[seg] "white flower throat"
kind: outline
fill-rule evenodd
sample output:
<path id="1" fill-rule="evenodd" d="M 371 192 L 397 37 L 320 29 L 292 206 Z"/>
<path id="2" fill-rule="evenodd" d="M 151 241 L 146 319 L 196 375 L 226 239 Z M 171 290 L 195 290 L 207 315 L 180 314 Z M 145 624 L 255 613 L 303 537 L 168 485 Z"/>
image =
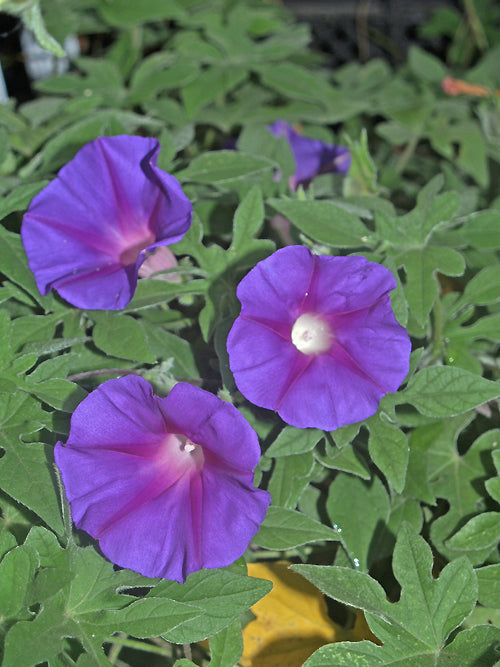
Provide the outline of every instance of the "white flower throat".
<path id="1" fill-rule="evenodd" d="M 321 316 L 313 313 L 303 313 L 295 322 L 292 328 L 291 335 L 292 342 L 299 351 L 306 355 L 317 354 L 329 350 L 332 344 L 333 339 L 333 335 L 329 325 Z"/>

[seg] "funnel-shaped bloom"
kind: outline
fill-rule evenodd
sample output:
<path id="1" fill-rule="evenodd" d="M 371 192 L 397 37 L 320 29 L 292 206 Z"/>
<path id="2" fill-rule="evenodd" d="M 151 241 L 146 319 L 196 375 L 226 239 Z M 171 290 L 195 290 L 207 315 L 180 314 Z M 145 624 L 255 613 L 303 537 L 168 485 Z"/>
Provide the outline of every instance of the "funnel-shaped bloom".
<path id="1" fill-rule="evenodd" d="M 188 230 L 192 220 L 192 207 L 175 178 L 158 168 L 156 164 L 160 146 L 157 139 L 123 135 L 111 137 L 101 137 L 84 146 L 70 162 L 61 169 L 57 177 L 33 199 L 23 221 L 21 233 L 29 264 L 41 293 L 45 295 L 53 288 L 66 300 L 77 307 L 95 309 L 119 309 L 126 306 L 135 292 L 139 268 L 149 252 L 158 247 L 179 241 Z"/>
<path id="2" fill-rule="evenodd" d="M 299 185 L 307 186 L 319 174 L 337 172 L 343 174 L 347 173 L 351 162 L 350 152 L 348 148 L 326 143 L 319 140 L 306 137 L 296 132 L 290 124 L 282 120 L 278 120 L 267 128 L 277 137 L 283 136 L 287 139 L 295 159 L 296 167 L 295 173 L 289 179 L 291 189 L 296 190 Z"/>
<path id="3" fill-rule="evenodd" d="M 55 458 L 61 473 L 75 524 L 98 540 L 102 552 L 115 564 L 135 570 L 146 576 L 167 578 L 183 582 L 189 573 L 202 569 L 226 566 L 241 556 L 263 520 L 270 501 L 268 492 L 253 487 L 253 471 L 259 460 L 260 450 L 256 434 L 235 407 L 201 389 L 185 383 L 177 384 L 165 399 L 156 397 L 147 381 L 136 375 L 105 382 L 79 405 L 73 415 L 67 444 L 56 443 Z"/>
<path id="4" fill-rule="evenodd" d="M 396 322 L 390 303 L 389 292 L 396 287 L 395 278 L 387 268 L 358 256 L 344 257 L 315 256 L 304 246 L 292 246 L 282 249 L 257 264 L 238 285 L 237 295 L 243 307 L 230 332 L 227 343 L 230 365 L 238 388 L 246 398 L 258 406 L 276 410 L 285 422 L 297 427 L 316 427 L 327 431 L 368 418 L 376 412 L 381 398 L 387 393 L 397 390 L 409 370 L 410 340 L 405 329 Z"/>

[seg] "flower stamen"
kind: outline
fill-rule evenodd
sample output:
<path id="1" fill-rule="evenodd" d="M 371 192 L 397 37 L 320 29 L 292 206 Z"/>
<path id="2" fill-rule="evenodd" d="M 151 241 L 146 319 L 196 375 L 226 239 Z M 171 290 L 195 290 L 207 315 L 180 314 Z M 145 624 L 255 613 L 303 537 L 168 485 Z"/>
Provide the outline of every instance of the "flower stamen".
<path id="1" fill-rule="evenodd" d="M 330 349 L 333 341 L 333 334 L 328 323 L 319 314 L 309 313 L 303 313 L 295 322 L 292 328 L 291 335 L 292 342 L 299 351 L 306 355 L 317 354 L 324 352 Z"/>

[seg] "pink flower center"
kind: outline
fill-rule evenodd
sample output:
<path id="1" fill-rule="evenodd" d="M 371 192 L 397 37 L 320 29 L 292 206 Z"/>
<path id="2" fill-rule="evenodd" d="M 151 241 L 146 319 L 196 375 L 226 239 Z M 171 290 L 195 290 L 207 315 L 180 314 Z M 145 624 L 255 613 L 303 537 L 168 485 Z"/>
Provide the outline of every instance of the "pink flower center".
<path id="1" fill-rule="evenodd" d="M 122 266 L 129 266 L 135 263 L 141 251 L 155 241 L 155 236 L 150 230 L 145 230 L 142 236 L 129 240 L 124 250 L 120 254 L 119 260 Z"/>
<path id="2" fill-rule="evenodd" d="M 158 462 L 169 478 L 179 479 L 185 475 L 189 475 L 200 471 L 204 463 L 204 456 L 202 447 L 185 436 L 181 434 L 169 434 L 163 445 L 160 456 L 158 458 Z"/>
<path id="3" fill-rule="evenodd" d="M 333 334 L 328 323 L 319 314 L 309 313 L 303 313 L 295 322 L 292 328 L 291 337 L 292 342 L 299 351 L 306 355 L 319 354 L 330 349 L 333 342 Z"/>

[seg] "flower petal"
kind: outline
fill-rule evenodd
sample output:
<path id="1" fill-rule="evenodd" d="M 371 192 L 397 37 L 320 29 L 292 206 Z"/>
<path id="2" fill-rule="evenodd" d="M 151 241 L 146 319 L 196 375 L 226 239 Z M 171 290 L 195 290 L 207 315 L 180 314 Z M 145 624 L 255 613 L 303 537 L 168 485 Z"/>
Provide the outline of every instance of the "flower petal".
<path id="1" fill-rule="evenodd" d="M 132 569 L 148 577 L 164 577 L 182 582 L 190 572 L 203 568 L 200 554 L 201 526 L 195 515 L 200 513 L 199 503 L 192 503 L 191 488 L 200 484 L 199 477 L 184 477 L 164 489 L 164 480 L 160 479 L 152 463 L 146 466 L 140 458 L 117 452 L 98 451 L 90 452 L 64 447 L 59 442 L 55 451 L 57 464 L 61 471 L 68 499 L 70 503 L 75 524 L 98 540 L 102 551 L 114 564 Z M 72 489 L 79 489 L 79 495 L 74 497 L 70 494 Z"/>
<path id="2" fill-rule="evenodd" d="M 278 413 L 284 421 L 299 428 L 315 427 L 323 430 L 330 431 L 344 425 L 354 423 L 373 415 L 377 410 L 380 399 L 386 393 L 363 374 L 360 370 L 327 355 L 319 355 L 299 377 L 291 385 L 278 408 Z"/>
<path id="3" fill-rule="evenodd" d="M 70 162 L 61 169 L 57 177 L 33 199 L 23 221 L 21 233 L 29 264 L 41 293 L 46 294 L 54 288 L 69 302 L 81 308 L 120 309 L 129 302 L 136 288 L 138 268 L 146 256 L 145 251 L 177 241 L 184 235 L 191 223 L 191 206 L 175 178 L 157 168 L 156 161 L 160 147 L 156 139 L 123 135 L 112 137 L 101 137 L 84 146 Z"/>
<path id="4" fill-rule="evenodd" d="M 336 172 L 344 174 L 348 171 L 351 161 L 350 152 L 348 148 L 331 144 L 315 139 L 306 137 L 296 132 L 292 126 L 285 121 L 279 120 L 269 126 L 269 130 L 276 136 L 284 136 L 288 140 L 295 159 L 296 169 L 290 180 L 291 187 L 294 191 L 300 185 L 306 186 L 317 176 L 323 173 L 329 173 Z"/>
<path id="5" fill-rule="evenodd" d="M 117 379 L 108 380 L 87 396 L 77 407 L 72 415 L 70 435 L 66 446 L 81 446 L 83 442 L 86 448 L 118 449 L 123 450 L 124 445 L 132 444 L 139 449 L 146 445 L 156 443 L 164 437 L 167 431 L 162 413 L 158 406 L 161 400 L 154 396 L 151 385 L 142 377 L 130 375 Z"/>
<path id="6" fill-rule="evenodd" d="M 372 378 L 373 382 L 383 389 L 384 394 L 396 391 L 399 387 L 409 371 L 409 360 L 411 349 L 411 342 L 405 329 L 396 320 L 390 302 L 388 294 L 371 307 L 351 314 L 329 318 L 336 339 L 344 351 L 363 372 L 367 377 Z M 330 355 L 335 358 L 337 351 L 334 344 Z"/>
<path id="7" fill-rule="evenodd" d="M 265 260 L 259 263 L 243 278 L 237 289 L 237 296 L 242 304 L 241 315 L 247 318 L 277 322 L 291 326 L 300 313 L 302 304 L 306 297 L 314 269 L 314 258 L 306 247 L 299 246 L 291 246 L 278 250 Z"/>
<path id="8" fill-rule="evenodd" d="M 235 561 L 245 552 L 251 538 L 256 534 L 265 516 L 270 500 L 269 493 L 253 487 L 253 473 L 232 475 L 208 464 L 202 472 L 203 497 L 201 523 L 206 528 L 201 545 L 202 561 L 205 567 L 213 568 L 223 566 Z"/>
<path id="9" fill-rule="evenodd" d="M 203 450 L 209 450 L 221 462 L 235 470 L 250 472 L 254 470 L 261 456 L 261 452 L 256 433 L 240 413 L 234 406 L 195 386 L 185 383 L 178 383 L 168 395 L 168 401 L 161 401 L 161 407 L 169 432 L 185 434 L 192 441 L 202 446 Z"/>
<path id="10" fill-rule="evenodd" d="M 237 386 L 243 395 L 254 404 L 263 407 L 276 410 L 280 400 L 287 391 L 296 373 L 303 372 L 303 368 L 312 360 L 300 353 L 290 341 L 280 336 L 271 329 L 259 323 L 239 317 L 235 322 L 229 334 L 227 342 L 231 370 L 234 375 Z"/>
<path id="11" fill-rule="evenodd" d="M 393 275 L 388 269 L 361 256 L 339 257 L 315 256 L 315 275 L 314 299 L 313 308 L 317 308 L 317 312 L 325 314 L 348 313 L 370 307 L 379 299 L 395 288 L 397 283 Z M 303 308 L 307 311 L 309 307 L 306 302 Z M 293 271 L 294 267 L 290 265 L 287 270 Z"/>
<path id="12" fill-rule="evenodd" d="M 76 525 L 98 540 L 103 553 L 116 564 L 133 569 L 147 576 L 165 577 L 183 582 L 188 574 L 204 567 L 219 567 L 230 564 L 244 552 L 263 519 L 270 501 L 269 493 L 253 487 L 253 470 L 258 461 L 260 452 L 256 434 L 233 406 L 196 387 L 179 383 L 166 398 L 156 398 L 148 382 L 135 375 L 105 382 L 80 404 L 73 415 L 67 444 L 56 443 L 55 454 Z"/>

